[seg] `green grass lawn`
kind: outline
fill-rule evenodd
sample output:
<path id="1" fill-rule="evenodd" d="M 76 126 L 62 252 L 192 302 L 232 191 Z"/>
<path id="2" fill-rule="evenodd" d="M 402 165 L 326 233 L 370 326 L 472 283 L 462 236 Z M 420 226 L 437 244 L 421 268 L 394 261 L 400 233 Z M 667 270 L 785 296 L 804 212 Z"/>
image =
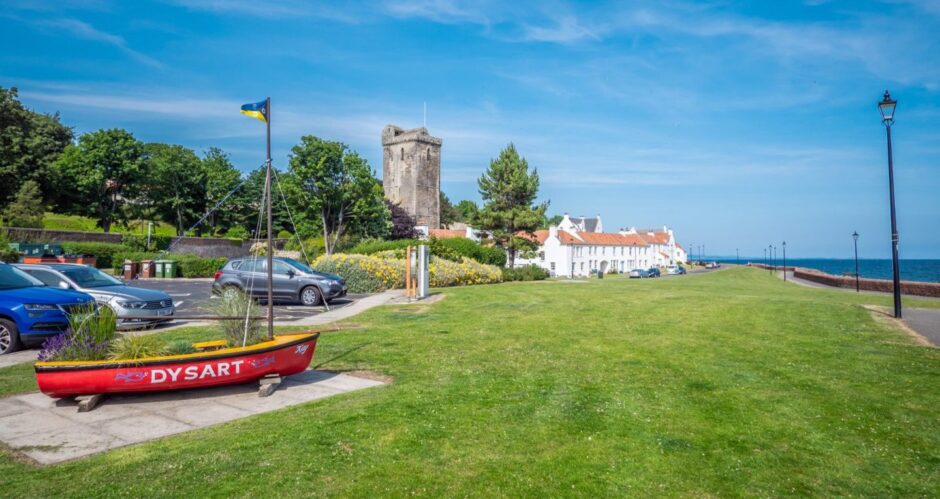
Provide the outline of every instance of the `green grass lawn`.
<path id="1" fill-rule="evenodd" d="M 690 496 L 761 495 L 938 496 L 940 486 L 940 349 L 918 347 L 905 334 L 878 323 L 858 303 L 888 304 L 888 298 L 802 288 L 753 269 L 743 268 L 681 278 L 646 280 L 608 279 L 577 283 L 551 281 L 449 289 L 441 303 L 377 308 L 351 320 L 362 328 L 324 334 L 313 361 L 318 368 L 339 370 L 366 370 L 394 377 L 392 385 L 342 395 L 56 466 L 34 467 L 6 452 L 0 458 L 0 488 L 5 496 L 188 496 L 407 495 L 440 496 L 653 495 Z M 0 382 L 21 387 L 28 368 L 0 369 Z M 191 339 L 210 333 L 190 330 L 174 334 Z"/>
<path id="2" fill-rule="evenodd" d="M 43 217 L 43 228 L 50 230 L 63 230 L 93 232 L 102 232 L 102 229 L 96 225 L 95 219 L 87 217 L 72 215 L 68 215 L 46 212 Z M 112 227 L 112 232 L 142 235 L 146 235 L 147 229 L 147 221 L 131 221 L 126 228 L 117 224 Z M 155 222 L 152 234 L 158 235 L 175 236 L 176 232 L 175 228 L 171 225 L 164 222 Z"/>

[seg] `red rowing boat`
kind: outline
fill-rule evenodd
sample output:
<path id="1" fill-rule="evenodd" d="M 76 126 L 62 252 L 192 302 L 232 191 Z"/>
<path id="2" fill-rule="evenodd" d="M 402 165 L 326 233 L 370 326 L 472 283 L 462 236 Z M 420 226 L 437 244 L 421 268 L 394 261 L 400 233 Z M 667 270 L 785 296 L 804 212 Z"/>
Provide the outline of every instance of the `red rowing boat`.
<path id="1" fill-rule="evenodd" d="M 63 361 L 39 362 L 35 364 L 36 378 L 41 392 L 55 398 L 108 393 L 161 391 L 245 383 L 258 380 L 267 375 L 289 376 L 304 371 L 310 364 L 320 332 L 273 336 L 272 340 L 244 347 L 223 348 L 190 354 L 136 359 L 132 361 Z M 219 342 L 208 342 L 194 346 L 207 347 L 221 346 Z"/>

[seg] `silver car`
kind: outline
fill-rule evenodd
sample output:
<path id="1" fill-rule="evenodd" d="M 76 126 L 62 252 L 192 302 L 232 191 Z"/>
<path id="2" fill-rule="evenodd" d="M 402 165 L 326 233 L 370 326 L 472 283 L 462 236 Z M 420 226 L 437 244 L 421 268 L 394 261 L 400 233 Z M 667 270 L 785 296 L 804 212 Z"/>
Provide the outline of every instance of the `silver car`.
<path id="1" fill-rule="evenodd" d="M 123 282 L 93 267 L 76 264 L 16 264 L 17 267 L 50 287 L 80 291 L 92 295 L 99 305 L 111 308 L 117 315 L 118 327 L 123 329 L 144 327 L 171 320 L 175 310 L 172 298 L 164 292 L 128 286 Z"/>

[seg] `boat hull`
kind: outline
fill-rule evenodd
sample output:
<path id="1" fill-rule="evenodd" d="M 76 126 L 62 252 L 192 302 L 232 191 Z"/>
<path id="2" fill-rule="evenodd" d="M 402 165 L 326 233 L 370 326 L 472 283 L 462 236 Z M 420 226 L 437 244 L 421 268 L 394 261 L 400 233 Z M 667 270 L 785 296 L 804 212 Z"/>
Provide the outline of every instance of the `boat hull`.
<path id="1" fill-rule="evenodd" d="M 178 356 L 148 358 L 132 363 L 115 361 L 75 362 L 40 362 L 35 365 L 37 383 L 41 392 L 55 398 L 94 394 L 165 391 L 245 383 L 257 380 L 268 375 L 288 376 L 302 372 L 309 366 L 315 350 L 319 333 L 277 336 L 270 345 L 262 344 L 244 348 L 229 348 L 211 352 Z"/>

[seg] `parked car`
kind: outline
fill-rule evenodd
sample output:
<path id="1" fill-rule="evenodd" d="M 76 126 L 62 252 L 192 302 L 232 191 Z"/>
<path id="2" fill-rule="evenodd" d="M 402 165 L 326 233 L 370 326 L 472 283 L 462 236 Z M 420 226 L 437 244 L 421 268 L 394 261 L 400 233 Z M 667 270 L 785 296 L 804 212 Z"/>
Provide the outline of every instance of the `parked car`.
<path id="1" fill-rule="evenodd" d="M 22 346 L 32 346 L 39 345 L 47 338 L 65 331 L 68 326 L 67 314 L 73 307 L 94 305 L 94 298 L 82 292 L 50 288 L 40 281 L 11 265 L 0 263 L 0 355 L 15 351 Z"/>
<path id="2" fill-rule="evenodd" d="M 77 264 L 17 264 L 16 267 L 42 282 L 49 287 L 80 291 L 91 295 L 99 305 L 108 307 L 114 311 L 117 317 L 117 326 L 121 329 L 137 328 L 154 325 L 171 320 L 175 312 L 175 306 L 171 297 L 162 291 L 128 286 L 122 281 L 90 266 Z"/>
<path id="3" fill-rule="evenodd" d="M 666 266 L 666 271 L 668 275 L 681 275 L 686 273 L 684 267 L 677 265 Z"/>
<path id="4" fill-rule="evenodd" d="M 716 268 L 716 266 L 714 262 L 709 262 L 705 264 L 705 269 L 712 269 Z"/>
<path id="5" fill-rule="evenodd" d="M 629 278 L 646 278 L 650 277 L 649 269 L 632 269 L 629 274 Z"/>
<path id="6" fill-rule="evenodd" d="M 659 268 L 657 267 L 653 267 L 648 270 L 649 274 L 649 277 L 661 277 L 661 272 Z"/>
<path id="7" fill-rule="evenodd" d="M 687 270 L 682 266 L 678 266 L 675 273 L 677 275 L 683 275 L 687 274 Z"/>
<path id="8" fill-rule="evenodd" d="M 276 300 L 296 302 L 309 306 L 318 305 L 324 299 L 328 302 L 347 295 L 346 280 L 339 276 L 315 271 L 305 264 L 290 258 L 273 258 L 273 295 Z M 267 298 L 267 259 L 260 257 L 232 259 L 216 273 L 212 288 L 213 294 L 219 295 L 233 291 L 250 292 L 253 297 Z"/>

